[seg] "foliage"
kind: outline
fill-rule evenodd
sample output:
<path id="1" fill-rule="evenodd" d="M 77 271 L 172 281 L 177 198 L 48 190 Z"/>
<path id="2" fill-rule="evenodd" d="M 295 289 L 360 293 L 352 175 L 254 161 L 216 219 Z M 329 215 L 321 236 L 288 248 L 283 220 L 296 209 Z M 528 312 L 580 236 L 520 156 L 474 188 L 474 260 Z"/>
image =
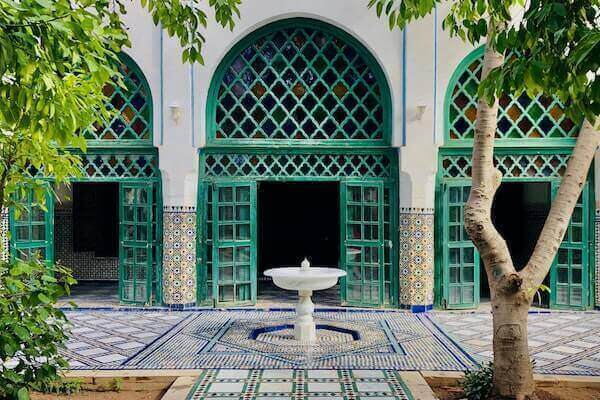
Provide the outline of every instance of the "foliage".
<path id="1" fill-rule="evenodd" d="M 54 305 L 59 297 L 69 293 L 71 285 L 76 283 L 68 269 L 57 265 L 51 269 L 41 262 L 34 260 L 27 262 L 16 260 L 9 263 L 4 262 L 0 264 L 0 397 L 27 399 L 29 389 L 57 380 L 58 369 L 66 367 L 67 363 L 58 352 L 67 339 L 68 323 L 64 313 Z M 14 366 L 7 365 L 8 361 L 17 362 Z M 60 279 L 55 278 L 55 274 L 60 274 Z"/>
<path id="2" fill-rule="evenodd" d="M 39 383 L 40 384 L 33 385 L 33 389 L 38 392 L 45 393 L 67 395 L 74 394 L 80 392 L 83 384 L 83 380 L 79 378 L 71 379 L 66 379 L 61 378 L 51 381 L 47 381 Z"/>
<path id="3" fill-rule="evenodd" d="M 459 381 L 459 384 L 463 390 L 467 400 L 484 400 L 488 399 L 491 393 L 493 385 L 492 379 L 493 375 L 493 364 L 490 362 L 475 370 L 466 372 L 463 379 Z"/>
<path id="4" fill-rule="evenodd" d="M 71 148 L 85 151 L 85 141 L 79 133 L 97 121 L 108 118 L 108 112 L 105 108 L 106 99 L 101 89 L 110 78 L 120 81 L 117 65 L 119 52 L 130 44 L 122 18 L 126 11 L 124 0 L 0 0 L 0 107 L 0 207 L 19 205 L 11 200 L 16 190 L 24 184 L 36 188 L 41 183 L 31 177 L 31 172 L 52 177 L 58 184 L 77 174 L 79 159 Z M 198 28 L 207 24 L 207 13 L 199 8 L 201 0 L 185 2 L 178 0 L 139 0 L 150 13 L 154 23 L 162 25 L 169 35 L 177 36 L 183 48 L 183 60 L 193 62 L 202 61 L 201 52 L 204 38 Z M 222 25 L 232 27 L 241 0 L 208 0 L 208 5 L 213 9 L 216 21 Z M 43 195 L 36 198 L 42 204 Z"/>

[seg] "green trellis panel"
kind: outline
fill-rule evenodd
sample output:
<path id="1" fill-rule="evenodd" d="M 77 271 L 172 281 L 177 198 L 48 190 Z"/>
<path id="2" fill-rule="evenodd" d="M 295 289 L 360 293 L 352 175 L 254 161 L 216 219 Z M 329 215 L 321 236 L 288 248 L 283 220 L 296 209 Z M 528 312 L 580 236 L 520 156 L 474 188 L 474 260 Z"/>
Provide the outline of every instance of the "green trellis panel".
<path id="1" fill-rule="evenodd" d="M 477 306 L 479 293 L 479 258 L 475 252 L 475 300 L 471 302 L 451 295 L 450 288 L 465 285 L 464 269 L 472 263 L 463 261 L 464 249 L 458 255 L 458 263 L 452 263 L 450 251 L 455 245 L 461 248 L 472 246 L 470 240 L 461 237 L 456 241 L 449 238 L 451 228 L 456 225 L 459 232 L 463 227 L 462 216 L 453 216 L 452 211 L 456 209 L 462 210 L 462 205 L 450 199 L 450 191 L 457 187 L 468 188 L 470 184 L 471 172 L 471 156 L 470 149 L 451 148 L 441 148 L 438 159 L 438 171 L 436 195 L 435 241 L 436 245 L 436 272 L 435 285 L 437 306 L 447 308 L 472 308 Z M 594 184 L 592 168 L 567 233 L 551 270 L 551 307 L 566 309 L 588 309 L 593 306 L 594 297 L 590 291 L 595 282 L 594 271 L 590 266 L 594 265 L 594 228 L 593 224 Z M 551 182 L 554 197 L 565 171 L 567 163 L 572 151 L 571 147 L 515 148 L 498 147 L 494 155 L 494 164 L 503 174 L 503 182 Z M 457 279 L 451 280 L 451 274 L 455 266 L 459 274 Z M 466 255 L 471 259 L 470 253 Z"/>
<path id="2" fill-rule="evenodd" d="M 83 132 L 89 147 L 110 147 L 134 145 L 139 146 L 152 146 L 153 118 L 152 99 L 150 87 L 142 71 L 133 60 L 122 52 L 120 56 L 121 63 L 118 67 L 123 77 L 122 83 L 113 79 L 104 86 L 103 93 L 108 99 L 106 104 L 107 109 L 116 112 L 111 120 L 100 122 Z"/>
<path id="3" fill-rule="evenodd" d="M 499 100 L 500 104 L 496 137 L 496 146 L 543 146 L 560 144 L 573 145 L 578 132 L 579 128 L 573 121 L 566 116 L 562 105 L 558 99 L 540 95 L 533 99 L 529 97 L 525 92 L 518 96 L 504 95 Z M 468 146 L 474 136 L 477 102 L 477 93 L 482 68 L 483 52 L 483 47 L 479 47 L 467 56 L 460 64 L 451 78 L 446 95 L 445 116 L 446 133 L 445 140 L 445 146 Z"/>
<path id="4" fill-rule="evenodd" d="M 24 196 L 19 196 L 18 200 L 24 208 L 17 214 L 14 209 L 11 209 L 9 215 L 10 239 L 10 252 L 12 257 L 27 260 L 34 256 L 38 256 L 49 264 L 53 263 L 54 259 L 54 195 L 48 184 L 44 207 L 47 209 L 45 211 L 39 204 L 32 189 L 25 188 Z"/>
<path id="5" fill-rule="evenodd" d="M 356 40 L 342 30 L 316 20 L 294 18 L 273 23 L 254 32 L 234 46 L 221 63 L 211 83 L 208 98 L 216 100 L 207 102 L 207 141 L 209 145 L 312 145 L 317 143 L 327 145 L 389 146 L 391 134 L 391 98 L 385 75 L 374 57 Z"/>

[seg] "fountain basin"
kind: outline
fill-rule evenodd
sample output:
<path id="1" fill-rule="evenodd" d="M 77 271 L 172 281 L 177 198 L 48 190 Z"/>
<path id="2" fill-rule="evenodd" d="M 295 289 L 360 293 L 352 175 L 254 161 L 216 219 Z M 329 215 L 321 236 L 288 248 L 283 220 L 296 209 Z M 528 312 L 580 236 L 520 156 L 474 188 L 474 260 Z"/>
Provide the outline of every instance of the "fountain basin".
<path id="1" fill-rule="evenodd" d="M 304 270 L 298 267 L 286 267 L 265 270 L 264 275 L 272 278 L 275 285 L 286 290 L 302 291 L 307 290 L 313 291 L 316 290 L 324 290 L 334 286 L 340 277 L 345 276 L 346 272 L 340 269 L 335 268 L 313 267 Z"/>

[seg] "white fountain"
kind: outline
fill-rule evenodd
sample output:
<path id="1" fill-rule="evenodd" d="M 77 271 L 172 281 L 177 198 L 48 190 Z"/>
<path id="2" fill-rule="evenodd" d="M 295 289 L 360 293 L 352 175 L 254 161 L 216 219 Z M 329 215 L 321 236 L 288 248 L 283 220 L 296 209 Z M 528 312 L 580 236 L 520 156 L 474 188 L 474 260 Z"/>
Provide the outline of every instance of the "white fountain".
<path id="1" fill-rule="evenodd" d="M 309 261 L 305 258 L 302 262 L 300 268 L 294 267 L 277 268 L 266 270 L 263 275 L 272 277 L 274 284 L 283 289 L 288 290 L 297 290 L 299 293 L 299 300 L 296 306 L 296 320 L 294 326 L 294 331 L 295 339 L 304 343 L 314 343 L 316 340 L 316 325 L 313 318 L 314 306 L 311 299 L 313 290 L 323 290 L 333 287 L 337 282 L 339 277 L 345 276 L 346 272 L 337 268 L 311 267 Z"/>

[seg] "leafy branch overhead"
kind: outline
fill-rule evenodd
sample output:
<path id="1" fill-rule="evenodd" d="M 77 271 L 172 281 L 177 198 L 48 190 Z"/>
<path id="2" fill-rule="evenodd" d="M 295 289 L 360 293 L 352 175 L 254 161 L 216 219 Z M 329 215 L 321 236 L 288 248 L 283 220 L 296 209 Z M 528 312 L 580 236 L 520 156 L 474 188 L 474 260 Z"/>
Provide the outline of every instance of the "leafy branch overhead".
<path id="1" fill-rule="evenodd" d="M 184 62 L 191 61 L 203 64 L 202 49 L 205 39 L 200 30 L 201 26 L 206 28 L 208 20 L 207 12 L 202 9 L 203 0 L 140 0 L 143 7 L 151 13 L 154 23 L 163 27 L 170 36 L 177 36 L 183 49 L 182 57 Z M 236 17 L 240 18 L 239 6 L 242 0 L 208 0 L 208 4 L 214 13 L 214 20 L 222 26 L 233 29 Z"/>
<path id="2" fill-rule="evenodd" d="M 386 16 L 391 29 L 397 27 L 403 29 L 408 22 L 427 16 L 439 5 L 450 3 L 449 11 L 443 21 L 443 26 L 450 34 L 477 46 L 488 35 L 490 45 L 501 53 L 513 54 L 501 67 L 497 68 L 481 83 L 480 94 L 491 100 L 503 93 L 527 91 L 532 97 L 541 93 L 556 96 L 563 102 L 570 117 L 581 122 L 582 115 L 593 122 L 600 113 L 600 82 L 597 78 L 600 70 L 600 0 L 588 0 L 584 1 L 562 0 L 548 1 L 540 0 L 370 0 L 368 6 L 374 8 L 378 16 Z M 497 28 L 488 33 L 488 22 Z"/>

